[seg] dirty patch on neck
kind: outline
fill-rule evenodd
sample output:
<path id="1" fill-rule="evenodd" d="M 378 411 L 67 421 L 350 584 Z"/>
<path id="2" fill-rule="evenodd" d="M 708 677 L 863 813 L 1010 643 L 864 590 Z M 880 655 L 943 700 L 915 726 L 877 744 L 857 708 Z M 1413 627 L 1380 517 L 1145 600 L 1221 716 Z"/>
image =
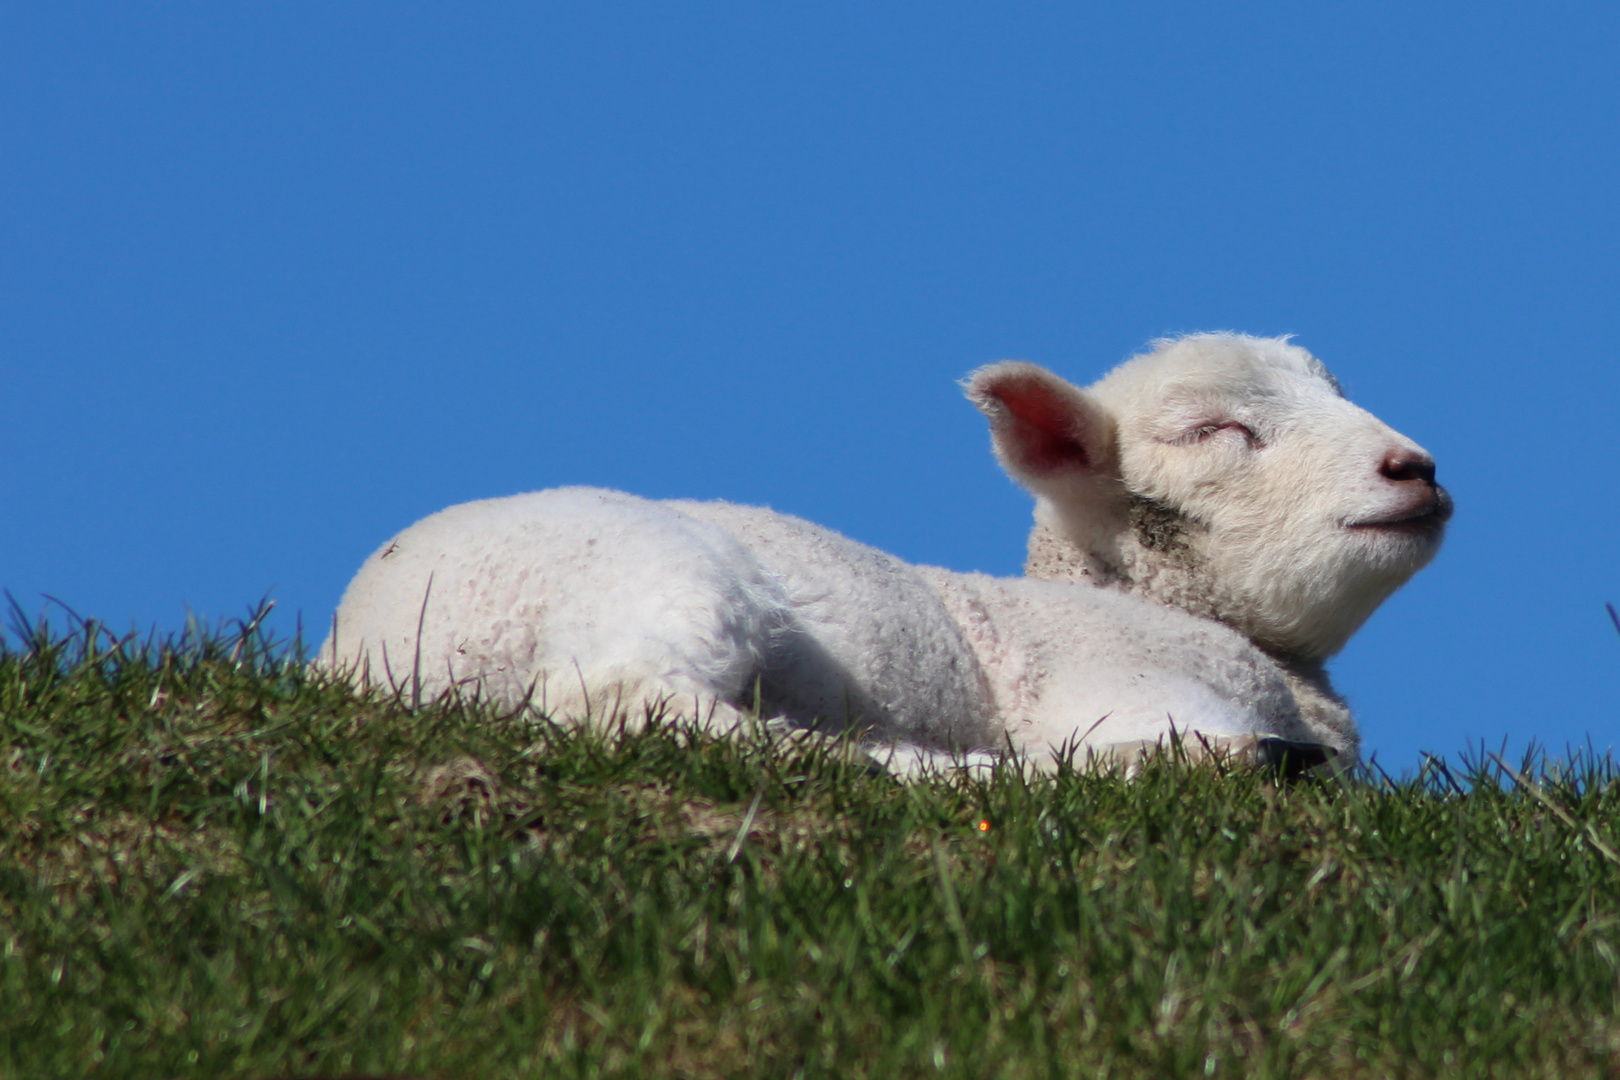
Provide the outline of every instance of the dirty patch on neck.
<path id="1" fill-rule="evenodd" d="M 1195 530 L 1202 530 L 1206 527 L 1182 511 L 1162 501 L 1133 492 L 1127 494 L 1131 526 L 1141 546 L 1147 550 L 1190 561 L 1194 557 L 1187 537 Z"/>

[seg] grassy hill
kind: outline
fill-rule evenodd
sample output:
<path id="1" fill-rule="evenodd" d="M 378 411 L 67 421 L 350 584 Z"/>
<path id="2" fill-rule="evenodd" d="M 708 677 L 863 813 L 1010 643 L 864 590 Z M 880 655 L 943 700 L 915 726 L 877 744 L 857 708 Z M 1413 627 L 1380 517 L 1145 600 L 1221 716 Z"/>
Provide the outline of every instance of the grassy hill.
<path id="1" fill-rule="evenodd" d="M 118 643 L 91 625 L 68 637 L 27 631 L 0 660 L 0 1077 L 530 1076 L 1147 1077 L 1609 1076 L 1620 1070 L 1620 792 L 1607 765 L 1543 769 L 1519 784 L 1499 765 L 1456 778 L 1437 768 L 1415 782 L 1298 783 L 1159 762 L 1134 781 L 1073 773 L 1027 782 L 1016 771 L 901 786 L 832 751 L 706 740 L 666 723 L 614 742 L 456 706 L 408 707 L 314 679 L 253 629 L 165 644 Z"/>

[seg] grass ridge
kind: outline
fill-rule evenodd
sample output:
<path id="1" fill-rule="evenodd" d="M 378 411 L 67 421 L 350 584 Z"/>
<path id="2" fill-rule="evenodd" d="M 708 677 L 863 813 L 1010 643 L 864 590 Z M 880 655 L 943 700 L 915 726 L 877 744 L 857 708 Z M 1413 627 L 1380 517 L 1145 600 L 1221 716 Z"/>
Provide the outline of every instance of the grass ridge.
<path id="1" fill-rule="evenodd" d="M 1620 791 L 1608 759 L 1530 757 L 1516 767 L 1481 752 L 1462 772 L 1433 759 L 1414 777 L 1280 785 L 1257 773 L 1153 762 L 1133 781 L 1070 769 L 1040 780 L 1010 769 L 904 785 L 870 774 L 838 747 L 708 739 L 671 717 L 610 739 L 460 701 L 366 697 L 305 667 L 303 647 L 268 635 L 260 609 L 232 626 L 143 641 L 82 620 L 63 632 L 17 618 L 0 666 L 0 1076 L 961 1076 L 1605 1076 L 1619 1067 Z"/>

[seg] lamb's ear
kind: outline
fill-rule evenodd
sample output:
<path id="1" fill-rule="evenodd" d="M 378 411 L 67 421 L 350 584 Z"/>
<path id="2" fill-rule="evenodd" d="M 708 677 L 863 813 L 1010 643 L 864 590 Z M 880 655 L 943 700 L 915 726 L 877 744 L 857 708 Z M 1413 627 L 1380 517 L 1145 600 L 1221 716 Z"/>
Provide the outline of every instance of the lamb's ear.
<path id="1" fill-rule="evenodd" d="M 970 375 L 963 385 L 967 396 L 989 419 L 995 454 L 1012 477 L 1028 487 L 1039 488 L 1056 481 L 1084 476 L 1118 476 L 1115 425 L 1111 416 L 1084 391 L 1037 365 L 1016 361 L 1007 361 L 983 367 Z"/>

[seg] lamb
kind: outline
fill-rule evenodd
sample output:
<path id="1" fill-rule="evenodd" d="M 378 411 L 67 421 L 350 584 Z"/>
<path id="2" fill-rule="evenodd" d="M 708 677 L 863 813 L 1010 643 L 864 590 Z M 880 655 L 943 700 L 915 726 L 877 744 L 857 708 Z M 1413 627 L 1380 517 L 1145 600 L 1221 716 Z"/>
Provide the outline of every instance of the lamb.
<path id="1" fill-rule="evenodd" d="M 915 566 L 786 514 L 723 503 L 655 502 L 620 493 L 571 487 L 453 506 L 406 529 L 370 557 L 347 589 L 317 662 L 367 684 L 408 685 L 417 693 L 469 690 L 499 704 L 587 722 L 636 718 L 666 707 L 690 711 L 718 732 L 745 726 L 752 712 L 794 728 L 827 732 L 854 729 L 901 773 L 946 754 L 989 760 L 1009 749 L 1040 768 L 1076 751 L 1098 760 L 1129 760 L 1178 733 L 1186 745 L 1261 761 L 1277 747 L 1317 744 L 1352 760 L 1358 748 L 1354 724 L 1321 668 L 1373 609 L 1436 553 L 1451 506 L 1423 450 L 1346 401 L 1322 364 L 1288 341 L 1219 334 L 1164 341 L 1085 391 L 1032 364 L 1005 361 L 972 374 L 966 393 L 989 419 L 994 450 L 1008 472 L 1038 498 L 1025 579 L 1007 579 Z"/>

